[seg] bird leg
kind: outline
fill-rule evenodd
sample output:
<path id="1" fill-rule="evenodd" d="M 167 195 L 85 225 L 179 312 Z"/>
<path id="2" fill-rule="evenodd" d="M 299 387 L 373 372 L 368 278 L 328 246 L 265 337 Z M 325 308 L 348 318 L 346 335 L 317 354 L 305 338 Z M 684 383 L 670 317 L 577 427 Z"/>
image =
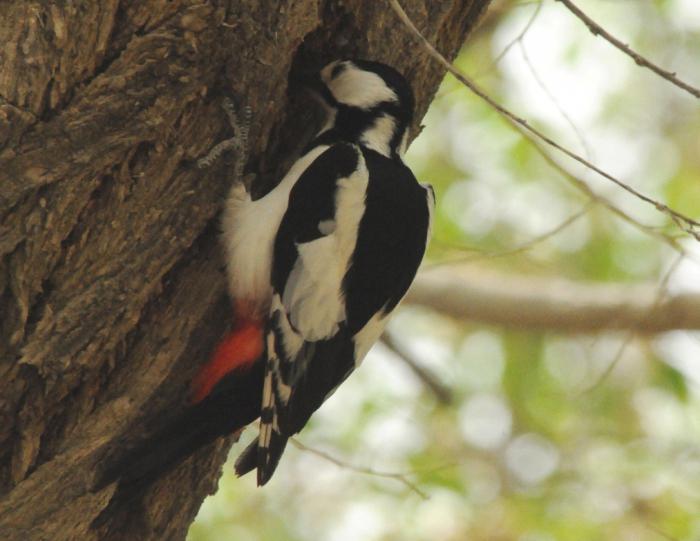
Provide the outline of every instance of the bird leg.
<path id="1" fill-rule="evenodd" d="M 245 106 L 239 115 L 232 101 L 230 98 L 224 98 L 222 106 L 231 127 L 234 133 L 233 137 L 223 140 L 213 147 L 205 157 L 201 158 L 197 161 L 197 165 L 201 170 L 212 166 L 215 161 L 225 152 L 232 149 L 236 152 L 237 158 L 234 168 L 234 178 L 238 180 L 243 178 L 243 170 L 245 163 L 245 159 L 248 149 L 248 138 L 252 115 L 252 110 L 250 106 Z"/>

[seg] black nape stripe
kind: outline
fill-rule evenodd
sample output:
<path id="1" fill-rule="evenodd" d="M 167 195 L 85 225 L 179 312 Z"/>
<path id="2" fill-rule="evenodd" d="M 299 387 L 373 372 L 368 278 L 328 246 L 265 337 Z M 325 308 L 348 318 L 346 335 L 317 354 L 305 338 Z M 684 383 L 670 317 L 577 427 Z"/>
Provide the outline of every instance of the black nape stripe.
<path id="1" fill-rule="evenodd" d="M 331 73 L 331 79 L 334 79 L 339 76 L 342 72 L 346 70 L 347 66 L 348 65 L 344 62 L 339 62 L 341 63 L 336 64 L 332 70 Z"/>

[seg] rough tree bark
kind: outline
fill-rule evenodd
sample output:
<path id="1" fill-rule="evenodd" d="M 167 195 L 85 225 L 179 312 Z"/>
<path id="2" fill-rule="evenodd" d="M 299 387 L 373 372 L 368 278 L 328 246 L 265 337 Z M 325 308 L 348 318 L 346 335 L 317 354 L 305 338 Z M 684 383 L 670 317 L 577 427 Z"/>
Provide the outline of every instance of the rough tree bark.
<path id="1" fill-rule="evenodd" d="M 113 488 L 94 494 L 89 489 L 103 456 L 142 436 L 159 417 L 180 408 L 188 379 L 209 353 L 226 326 L 229 313 L 217 241 L 217 215 L 231 180 L 225 159 L 204 172 L 192 165 L 229 132 L 219 106 L 223 94 L 254 110 L 248 168 L 257 174 L 255 189 L 264 191 L 292 160 L 314 124 L 294 75 L 338 57 L 357 56 L 382 60 L 402 70 L 415 85 L 420 120 L 444 73 L 417 47 L 385 3 L 366 0 L 227 1 L 223 0 L 105 0 L 100 2 L 11 0 L 3 2 L 0 22 L 0 372 L 0 539 L 182 539 L 204 496 L 214 489 L 230 440 L 213 444 L 157 483 L 131 507 L 108 519 L 98 531 L 90 529 L 91 522 L 108 504 Z M 404 0 L 405 8 L 419 27 L 449 58 L 454 56 L 490 0 Z"/>

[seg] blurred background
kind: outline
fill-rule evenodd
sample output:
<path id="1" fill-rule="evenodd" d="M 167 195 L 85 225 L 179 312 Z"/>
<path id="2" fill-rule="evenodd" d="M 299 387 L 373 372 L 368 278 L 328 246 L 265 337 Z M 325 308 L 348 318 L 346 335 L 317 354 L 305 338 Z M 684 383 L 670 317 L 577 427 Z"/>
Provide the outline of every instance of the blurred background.
<path id="1" fill-rule="evenodd" d="M 596 540 L 700 540 L 700 333 L 681 330 L 659 333 L 606 329 L 593 333 L 574 333 L 554 321 L 549 328 L 501 327 L 478 320 L 464 321 L 406 302 L 388 327 L 396 354 L 386 343 L 375 346 L 360 369 L 332 396 L 288 449 L 271 483 L 257 490 L 253 475 L 236 480 L 231 463 L 226 465 L 218 493 L 205 501 L 187 539 L 191 541 L 248 540 L 286 541 L 461 540 L 563 541 Z M 406 159 L 419 179 L 434 185 L 438 202 L 432 244 L 423 268 L 426 275 L 447 270 L 478 282 L 482 276 L 536 296 L 550 281 L 581 296 L 606 284 L 612 298 L 634 286 L 659 298 L 700 291 L 700 242 L 683 233 L 667 216 L 573 161 L 547 150 L 569 174 L 547 162 L 532 144 L 452 77 L 447 76 Z M 494 98 L 566 146 L 642 192 L 696 219 L 700 218 L 700 102 L 597 38 L 559 2 L 497 1 L 455 63 Z M 700 2 L 696 0 L 579 0 L 579 6 L 614 36 L 694 86 L 700 88 Z M 233 458 L 257 432 L 249 428 L 232 452 Z M 409 368 L 407 360 L 425 369 L 433 387 Z M 599 197 L 593 199 L 576 185 L 582 179 Z"/>

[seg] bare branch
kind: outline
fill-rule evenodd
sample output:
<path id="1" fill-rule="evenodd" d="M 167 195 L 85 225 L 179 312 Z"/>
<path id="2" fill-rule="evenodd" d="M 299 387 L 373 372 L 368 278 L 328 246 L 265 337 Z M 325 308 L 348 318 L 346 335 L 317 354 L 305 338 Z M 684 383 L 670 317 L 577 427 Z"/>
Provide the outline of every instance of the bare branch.
<path id="1" fill-rule="evenodd" d="M 607 199 L 593 191 L 584 179 L 578 177 L 553 158 L 532 135 L 514 126 L 550 166 L 557 171 L 578 190 L 588 197 L 590 201 L 600 204 L 617 216 L 645 234 L 652 236 L 664 242 L 677 252 L 684 255 L 684 250 L 677 241 L 669 235 L 640 222 L 615 205 Z M 504 49 L 496 58 L 494 66 L 499 62 L 512 47 L 518 44 L 525 63 L 537 84 L 554 105 L 576 135 L 583 149 L 587 159 L 591 158 L 592 153 L 584 136 L 542 80 L 530 59 L 524 44 L 524 38 L 539 14 L 542 3 L 538 0 L 536 9 L 521 32 Z M 480 254 L 476 256 L 467 258 L 461 258 L 452 262 L 463 262 L 475 260 L 484 257 L 497 257 L 514 254 L 524 251 L 558 233 L 572 223 L 588 209 L 587 205 L 581 212 L 574 215 L 552 231 L 535 238 L 521 246 L 503 252 Z"/>
<path id="2" fill-rule="evenodd" d="M 535 246 L 553 237 L 570 226 L 587 213 L 596 201 L 591 198 L 585 205 L 553 228 L 514 247 L 506 250 L 489 252 L 434 239 L 430 242 L 461 251 L 478 252 L 474 255 L 468 256 L 445 261 L 423 263 L 423 270 L 430 268 L 469 262 L 515 255 L 529 250 Z"/>
<path id="3" fill-rule="evenodd" d="M 555 149 L 589 168 L 631 194 L 669 216 L 678 227 L 700 242 L 700 233 L 695 228 L 700 227 L 700 222 L 695 220 L 644 194 L 575 153 L 559 144 L 550 137 L 532 126 L 524 119 L 505 108 L 490 97 L 443 56 L 420 32 L 408 17 L 397 0 L 388 0 L 390 5 L 410 32 L 420 40 L 428 53 L 474 93 L 492 107 L 522 133 L 529 132 Z"/>
<path id="4" fill-rule="evenodd" d="M 439 402 L 445 405 L 451 404 L 453 399 L 451 390 L 434 374 L 407 352 L 405 348 L 400 345 L 389 332 L 385 332 L 381 340 L 383 344 L 406 364 L 412 371 L 434 395 Z"/>
<path id="5" fill-rule="evenodd" d="M 611 44 L 634 60 L 637 65 L 647 68 L 663 78 L 697 98 L 700 98 L 700 90 L 679 79 L 676 73 L 664 69 L 653 63 L 610 34 L 581 10 L 579 7 L 570 0 L 556 0 L 563 3 L 569 11 L 570 11 L 586 25 L 594 36 L 600 36 Z"/>
<path id="6" fill-rule="evenodd" d="M 580 144 L 587 159 L 592 160 L 592 151 L 584 135 L 571 117 L 559 102 L 555 95 L 551 92 L 538 73 L 527 52 L 524 42 L 521 39 L 518 43 L 520 51 L 524 61 L 536 83 L 554 106 L 565 121 L 574 133 Z"/>
<path id="7" fill-rule="evenodd" d="M 503 49 L 496 57 L 493 62 L 494 67 L 499 63 L 516 44 L 521 43 L 523 39 L 532 26 L 539 15 L 543 4 L 543 0 L 537 0 L 536 7 L 531 16 L 519 34 L 503 48 Z"/>
<path id="8" fill-rule="evenodd" d="M 631 329 L 628 333 L 620 345 L 614 357 L 602 373 L 598 377 L 594 383 L 582 391 L 583 394 L 593 391 L 607 379 L 619 362 L 628 346 L 632 341 L 636 334 L 635 330 Z M 653 307 L 646 315 L 647 320 L 653 316 L 654 310 L 668 294 L 668 284 L 672 276 L 684 259 L 682 253 L 674 261 L 662 278 L 659 284 Z"/>
<path id="9" fill-rule="evenodd" d="M 679 253 L 684 254 L 685 251 L 676 239 L 650 226 L 639 221 L 635 218 L 631 216 L 608 200 L 594 191 L 585 181 L 574 174 L 553 158 L 542 146 L 536 139 L 526 132 L 519 130 L 524 138 L 526 138 L 533 146 L 533 147 L 548 164 L 557 171 L 576 188 L 592 200 L 606 208 L 619 218 L 628 223 L 640 231 L 646 234 L 657 238 L 668 245 Z"/>
<path id="10" fill-rule="evenodd" d="M 632 286 L 617 284 L 585 284 L 549 278 L 520 278 L 507 274 L 490 273 L 480 268 L 474 271 L 438 269 L 419 273 L 404 302 L 429 308 L 454 318 L 519 329 L 538 329 L 566 333 L 590 333 L 626 329 L 631 329 L 638 333 L 652 334 L 681 329 L 700 330 L 700 294 L 691 293 L 672 295 L 659 299 L 657 285 Z"/>
<path id="11" fill-rule="evenodd" d="M 661 537 L 668 541 L 679 541 L 679 538 L 673 536 L 652 523 L 648 520 L 643 520 L 644 525 L 651 531 L 655 532 L 657 534 Z"/>
<path id="12" fill-rule="evenodd" d="M 341 468 L 368 475 L 396 480 L 403 484 L 420 497 L 425 500 L 429 499 L 428 495 L 412 482 L 408 478 L 407 474 L 395 472 L 384 472 L 375 470 L 370 468 L 357 466 L 349 464 L 325 452 L 305 445 L 295 438 L 290 438 L 289 441 L 297 448 L 303 451 L 308 452 L 336 465 Z"/>

